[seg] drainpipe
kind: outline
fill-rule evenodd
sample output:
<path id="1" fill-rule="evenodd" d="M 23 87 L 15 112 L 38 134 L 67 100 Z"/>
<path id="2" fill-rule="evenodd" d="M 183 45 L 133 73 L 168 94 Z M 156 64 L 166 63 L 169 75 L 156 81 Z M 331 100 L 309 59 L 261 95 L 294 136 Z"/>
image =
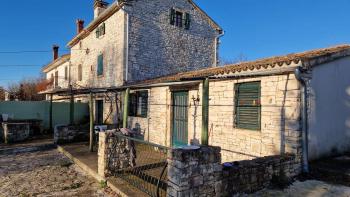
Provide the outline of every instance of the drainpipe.
<path id="1" fill-rule="evenodd" d="M 301 67 L 299 67 L 295 70 L 295 74 L 296 78 L 300 83 L 302 87 L 302 96 L 301 100 L 302 106 L 302 159 L 303 171 L 304 173 L 308 173 L 309 172 L 309 168 L 308 157 L 309 159 L 308 152 L 308 119 L 307 96 L 307 85 L 305 80 L 302 75 L 303 73 L 303 71 Z"/>
<path id="2" fill-rule="evenodd" d="M 223 35 L 224 36 L 225 33 L 222 29 L 222 33 L 221 31 L 220 33 L 215 39 L 215 47 L 214 45 L 215 49 L 214 48 L 215 52 L 215 58 L 214 67 L 217 67 L 219 63 L 220 59 L 219 61 L 220 56 L 219 58 L 219 51 L 220 39 Z"/>

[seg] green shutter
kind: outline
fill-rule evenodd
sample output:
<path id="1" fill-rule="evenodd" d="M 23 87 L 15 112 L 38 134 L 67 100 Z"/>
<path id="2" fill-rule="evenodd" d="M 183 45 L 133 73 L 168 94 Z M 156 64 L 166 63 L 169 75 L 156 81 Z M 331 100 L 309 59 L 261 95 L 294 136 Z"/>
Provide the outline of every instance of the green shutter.
<path id="1" fill-rule="evenodd" d="M 173 25 L 175 24 L 175 9 L 172 8 L 170 11 L 170 24 Z"/>
<path id="2" fill-rule="evenodd" d="M 236 117 L 236 126 L 239 128 L 253 130 L 261 130 L 261 116 L 260 91 L 261 87 L 259 82 L 250 82 L 248 83 L 243 83 L 235 85 Z"/>
<path id="3" fill-rule="evenodd" d="M 190 21 L 191 23 L 190 14 L 189 13 L 185 13 L 185 28 L 186 30 L 190 29 Z"/>
<path id="4" fill-rule="evenodd" d="M 141 93 L 139 94 L 141 98 L 141 103 L 138 104 L 141 105 L 141 112 L 140 116 L 143 117 L 147 117 L 148 107 L 148 91 L 141 91 L 143 92 L 139 92 Z"/>
<path id="5" fill-rule="evenodd" d="M 102 23 L 101 28 L 100 26 L 101 35 L 105 35 L 105 23 Z"/>
<path id="6" fill-rule="evenodd" d="M 98 63 L 97 70 L 97 74 L 98 76 L 103 75 L 103 54 L 102 54 L 98 56 L 98 60 L 97 65 Z"/>

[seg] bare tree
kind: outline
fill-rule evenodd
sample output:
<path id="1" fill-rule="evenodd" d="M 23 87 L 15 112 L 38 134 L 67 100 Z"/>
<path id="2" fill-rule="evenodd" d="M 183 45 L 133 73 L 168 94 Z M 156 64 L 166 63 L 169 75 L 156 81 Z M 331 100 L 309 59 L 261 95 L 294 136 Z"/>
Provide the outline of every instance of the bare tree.
<path id="1" fill-rule="evenodd" d="M 243 53 L 240 53 L 240 54 L 235 57 L 236 58 L 230 59 L 229 59 L 221 57 L 220 60 L 219 65 L 221 66 L 235 64 L 241 63 L 249 60 L 248 59 Z"/>
<path id="2" fill-rule="evenodd" d="M 37 101 L 44 100 L 45 98 L 45 96 L 37 93 L 41 90 L 38 90 L 38 85 L 42 83 L 43 80 L 39 78 L 40 79 L 24 79 L 17 83 L 13 83 L 8 86 L 8 90 L 10 94 L 11 99 L 17 99 L 21 101 Z"/>

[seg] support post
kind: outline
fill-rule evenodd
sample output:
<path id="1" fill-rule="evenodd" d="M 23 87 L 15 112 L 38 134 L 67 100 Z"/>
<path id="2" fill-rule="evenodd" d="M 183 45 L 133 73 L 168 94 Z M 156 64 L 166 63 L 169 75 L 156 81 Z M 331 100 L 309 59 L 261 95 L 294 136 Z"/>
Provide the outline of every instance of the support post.
<path id="1" fill-rule="evenodd" d="M 125 92 L 124 99 L 124 103 L 123 118 L 123 128 L 127 128 L 128 124 L 128 120 L 129 108 L 129 100 L 130 88 L 127 88 Z"/>
<path id="2" fill-rule="evenodd" d="M 49 114 L 49 124 L 50 132 L 53 132 L 53 94 L 50 94 L 50 99 Z"/>
<path id="3" fill-rule="evenodd" d="M 90 131 L 89 148 L 90 152 L 93 152 L 93 148 L 94 134 L 94 122 L 93 105 L 93 96 L 92 92 L 90 92 L 89 99 L 89 106 L 90 122 Z"/>
<path id="4" fill-rule="evenodd" d="M 74 97 L 72 89 L 72 84 L 70 87 L 71 90 L 69 91 L 71 92 L 70 97 L 70 124 L 73 125 L 74 123 Z"/>
<path id="5" fill-rule="evenodd" d="M 202 93 L 202 126 L 201 143 L 203 145 L 208 145 L 208 135 L 209 117 L 209 78 L 205 78 L 207 79 L 203 80 Z"/>

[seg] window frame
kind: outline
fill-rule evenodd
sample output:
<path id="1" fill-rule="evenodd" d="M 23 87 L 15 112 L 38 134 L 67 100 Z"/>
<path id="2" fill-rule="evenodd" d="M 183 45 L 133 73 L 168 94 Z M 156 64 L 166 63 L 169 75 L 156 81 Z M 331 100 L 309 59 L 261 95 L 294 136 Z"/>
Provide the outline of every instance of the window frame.
<path id="1" fill-rule="evenodd" d="M 65 70 L 64 76 L 65 80 L 68 80 L 68 67 L 66 65 Z"/>
<path id="2" fill-rule="evenodd" d="M 59 72 L 57 71 L 55 71 L 54 78 L 54 87 L 58 87 L 58 82 L 59 74 L 58 76 Z"/>
<path id="3" fill-rule="evenodd" d="M 235 128 L 248 130 L 253 131 L 261 131 L 261 107 L 262 109 L 261 100 L 261 81 L 250 81 L 252 82 L 248 82 L 236 83 L 234 86 L 235 98 L 234 96 L 235 105 L 234 107 L 235 111 L 234 115 L 236 116 L 234 118 L 235 122 Z M 257 116 L 255 120 L 253 120 L 257 122 L 257 127 L 253 124 L 249 125 L 247 122 L 244 127 L 243 125 L 242 127 L 242 123 L 240 123 L 239 114 L 240 107 L 253 107 L 257 108 Z M 250 85 L 253 87 L 256 86 L 257 88 L 257 93 L 254 92 L 249 94 L 253 94 L 255 93 L 257 95 L 253 95 L 252 98 L 247 98 L 253 101 L 253 103 L 251 104 L 240 105 L 240 91 L 242 86 L 246 86 L 245 88 Z M 256 97 L 255 99 L 253 98 Z"/>
<path id="4" fill-rule="evenodd" d="M 83 76 L 82 78 L 82 71 L 83 73 L 82 69 L 82 65 L 80 63 L 78 66 L 78 81 L 82 81 Z"/>
<path id="5" fill-rule="evenodd" d="M 98 77 L 102 77 L 104 74 L 104 54 L 102 53 L 98 55 L 97 59 L 97 63 L 96 74 Z"/>
<path id="6" fill-rule="evenodd" d="M 128 102 L 129 107 L 129 111 L 128 116 L 133 117 L 147 118 L 148 116 L 148 111 L 149 105 L 148 100 L 149 102 L 149 95 L 148 97 L 149 92 L 146 90 L 142 90 L 144 91 L 136 91 L 132 93 L 130 93 L 129 98 L 129 104 Z"/>

